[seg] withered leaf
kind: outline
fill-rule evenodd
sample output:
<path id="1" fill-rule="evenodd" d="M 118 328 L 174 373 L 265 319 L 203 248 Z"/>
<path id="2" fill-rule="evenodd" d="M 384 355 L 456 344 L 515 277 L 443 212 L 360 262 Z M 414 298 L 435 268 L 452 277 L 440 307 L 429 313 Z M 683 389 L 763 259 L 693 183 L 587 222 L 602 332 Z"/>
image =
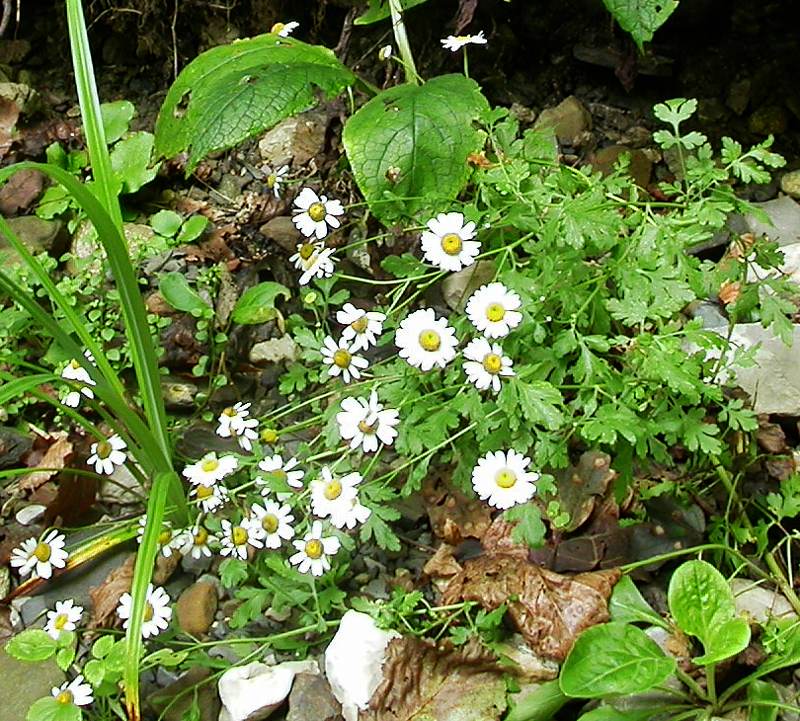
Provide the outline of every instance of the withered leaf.
<path id="1" fill-rule="evenodd" d="M 432 529 L 435 535 L 451 545 L 457 545 L 467 538 L 481 539 L 491 523 L 491 516 L 488 506 L 474 498 L 470 499 L 458 490 L 437 482 L 428 482 L 425 487 L 423 493 Z"/>
<path id="2" fill-rule="evenodd" d="M 431 558 L 425 564 L 423 571 L 427 576 L 434 578 L 449 578 L 460 572 L 463 569 L 454 556 L 454 547 L 448 544 L 442 543 Z"/>
<path id="3" fill-rule="evenodd" d="M 28 463 L 34 462 L 36 467 L 53 470 L 35 471 L 21 478 L 19 485 L 20 489 L 24 491 L 34 490 L 40 486 L 65 467 L 66 462 L 73 452 L 73 445 L 68 439 L 68 434 L 63 431 L 56 431 L 49 436 L 55 441 L 49 445 L 41 457 L 29 456 Z"/>
<path id="4" fill-rule="evenodd" d="M 486 610 L 493 610 L 506 602 L 509 616 L 532 649 L 542 657 L 560 661 L 565 658 L 576 638 L 586 628 L 609 620 L 607 600 L 621 572 L 612 570 L 579 574 L 571 577 L 560 575 L 514 556 L 502 554 L 489 554 L 464 562 L 464 569 L 451 580 L 443 595 L 442 602 L 448 604 L 466 600 L 479 602 Z"/>
<path id="5" fill-rule="evenodd" d="M 570 532 L 582 526 L 588 519 L 594 509 L 597 499 L 605 494 L 611 482 L 616 476 L 616 472 L 611 469 L 611 457 L 607 454 L 595 451 L 589 451 L 582 454 L 577 465 L 558 474 L 557 479 L 559 503 L 570 514 L 570 522 L 566 528 L 561 528 L 562 532 Z"/>
<path id="6" fill-rule="evenodd" d="M 111 571 L 103 582 L 98 586 L 91 588 L 89 592 L 92 603 L 91 617 L 88 624 L 88 628 L 111 627 L 116 625 L 119 620 L 116 611 L 119 604 L 120 597 L 131 590 L 136 554 L 130 554 L 122 565 Z"/>
<path id="7" fill-rule="evenodd" d="M 529 547 L 525 544 L 514 541 L 512 534 L 516 524 L 505 520 L 504 515 L 498 515 L 493 521 L 491 525 L 484 535 L 481 545 L 486 553 L 499 553 L 517 556 L 523 559 L 527 559 L 529 555 Z"/>
<path id="8" fill-rule="evenodd" d="M 383 680 L 372 696 L 368 710 L 359 714 L 359 721 L 498 721 L 506 708 L 505 681 L 493 654 L 478 642 L 472 640 L 460 649 L 437 646 L 431 641 L 405 637 L 391 641 L 388 647 L 383 672 Z"/>

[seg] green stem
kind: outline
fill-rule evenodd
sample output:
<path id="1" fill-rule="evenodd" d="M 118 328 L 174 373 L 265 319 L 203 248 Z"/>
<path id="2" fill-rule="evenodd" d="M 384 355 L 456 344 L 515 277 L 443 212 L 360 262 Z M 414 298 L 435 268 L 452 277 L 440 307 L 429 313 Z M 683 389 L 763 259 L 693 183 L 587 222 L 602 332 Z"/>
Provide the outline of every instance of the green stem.
<path id="1" fill-rule="evenodd" d="M 415 85 L 419 85 L 419 76 L 416 69 L 413 57 L 408 40 L 402 14 L 402 8 L 400 0 L 389 0 L 389 4 L 392 20 L 392 25 L 395 39 L 403 62 L 407 83 Z"/>

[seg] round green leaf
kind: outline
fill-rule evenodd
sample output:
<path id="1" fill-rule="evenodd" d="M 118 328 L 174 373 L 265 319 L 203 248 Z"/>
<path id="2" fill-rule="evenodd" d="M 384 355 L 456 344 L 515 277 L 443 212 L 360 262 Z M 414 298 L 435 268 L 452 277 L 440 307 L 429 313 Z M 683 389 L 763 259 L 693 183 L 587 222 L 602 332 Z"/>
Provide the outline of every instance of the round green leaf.
<path id="1" fill-rule="evenodd" d="M 391 12 L 387 0 L 370 0 L 369 8 L 361 15 L 354 20 L 354 25 L 369 25 L 390 17 Z M 401 10 L 407 10 L 428 0 L 400 0 Z"/>
<path id="2" fill-rule="evenodd" d="M 742 618 L 732 618 L 715 627 L 707 638 L 703 640 L 705 654 L 693 659 L 694 664 L 707 665 L 716 663 L 736 655 L 745 649 L 750 642 L 751 632 L 748 622 Z"/>
<path id="3" fill-rule="evenodd" d="M 169 210 L 161 210 L 154 214 L 150 219 L 150 225 L 158 234 L 168 237 L 174 237 L 180 228 L 182 223 L 182 217 L 176 212 Z"/>
<path id="4" fill-rule="evenodd" d="M 197 239 L 203 232 L 209 224 L 208 220 L 205 216 L 197 214 L 191 217 L 184 223 L 177 237 L 177 241 L 181 243 L 189 243 Z"/>
<path id="5" fill-rule="evenodd" d="M 675 660 L 665 656 L 656 643 L 637 627 L 618 622 L 590 627 L 579 636 L 563 665 L 559 679 L 562 691 L 568 696 L 582 698 L 596 698 L 620 694 L 631 694 L 644 692 L 665 681 L 675 671 Z"/>
<path id="6" fill-rule="evenodd" d="M 110 145 L 120 139 L 128 129 L 130 122 L 134 116 L 135 112 L 134 106 L 130 101 L 124 100 L 102 103 L 100 107 L 102 122 L 105 134 L 106 143 Z"/>
<path id="7" fill-rule="evenodd" d="M 185 276 L 176 271 L 162 275 L 159 284 L 159 292 L 167 303 L 177 310 L 200 316 L 207 315 L 212 311 L 210 307 L 189 284 Z"/>
<path id="8" fill-rule="evenodd" d="M 36 662 L 46 660 L 54 654 L 58 646 L 57 641 L 43 630 L 39 629 L 28 629 L 13 637 L 5 647 L 5 651 L 14 658 L 24 661 Z"/>
<path id="9" fill-rule="evenodd" d="M 245 291 L 237 302 L 231 314 L 231 319 L 235 322 L 241 324 L 256 324 L 264 322 L 276 317 L 275 301 L 280 296 L 287 298 L 291 297 L 289 289 L 279 283 L 267 281 L 259 284 Z"/>
<path id="10" fill-rule="evenodd" d="M 152 134 L 145 132 L 138 132 L 116 144 L 110 154 L 111 164 L 116 176 L 122 184 L 122 193 L 133 193 L 154 179 L 158 171 L 158 163 L 152 167 L 150 163 L 154 139 Z"/>
<path id="11" fill-rule="evenodd" d="M 468 156 L 482 147 L 482 136 L 473 126 L 473 121 L 489 110 L 489 105 L 476 82 L 461 75 L 445 75 L 433 79 L 420 86 L 402 85 L 384 91 L 367 103 L 350 118 L 344 129 L 343 142 L 358 185 L 376 216 L 385 222 L 426 209 L 443 206 L 453 200 L 463 188 L 468 178 Z"/>
<path id="12" fill-rule="evenodd" d="M 26 721 L 80 721 L 82 714 L 80 708 L 71 703 L 64 704 L 59 702 L 53 697 L 46 697 L 37 700 L 30 707 L 26 716 Z"/>

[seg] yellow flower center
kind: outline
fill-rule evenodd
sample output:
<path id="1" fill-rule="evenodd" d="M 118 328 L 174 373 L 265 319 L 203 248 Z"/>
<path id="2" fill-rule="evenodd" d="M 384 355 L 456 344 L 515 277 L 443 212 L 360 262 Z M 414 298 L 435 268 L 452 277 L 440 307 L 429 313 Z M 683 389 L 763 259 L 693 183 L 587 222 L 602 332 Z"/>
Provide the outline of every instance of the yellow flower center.
<path id="1" fill-rule="evenodd" d="M 266 179 L 266 184 L 267 188 L 272 189 L 274 188 L 277 181 L 277 175 L 273 173 L 268 175 Z"/>
<path id="2" fill-rule="evenodd" d="M 352 322 L 350 326 L 355 332 L 360 334 L 366 331 L 368 326 L 368 320 L 365 314 L 358 319 Z"/>
<path id="3" fill-rule="evenodd" d="M 278 439 L 278 433 L 273 429 L 266 429 L 262 431 L 261 436 L 262 440 L 266 443 L 271 444 L 275 443 Z"/>
<path id="4" fill-rule="evenodd" d="M 146 602 L 145 605 L 143 619 L 146 623 L 147 622 L 151 621 L 154 615 L 154 608 L 150 602 Z"/>
<path id="5" fill-rule="evenodd" d="M 339 349 L 333 353 L 333 363 L 340 368 L 345 369 L 350 365 L 351 359 L 351 354 L 347 351 L 343 349 Z"/>
<path id="6" fill-rule="evenodd" d="M 490 353 L 484 357 L 482 364 L 484 369 L 491 374 L 498 374 L 502 367 L 502 359 L 498 354 Z"/>
<path id="7" fill-rule="evenodd" d="M 431 352 L 435 352 L 440 348 L 441 342 L 441 337 L 435 330 L 424 330 L 419 335 L 419 343 L 424 350 Z"/>
<path id="8" fill-rule="evenodd" d="M 502 320 L 505 316 L 506 310 L 501 304 L 497 303 L 492 303 L 487 307 L 486 312 L 486 316 L 489 321 L 494 322 L 498 322 Z"/>
<path id="9" fill-rule="evenodd" d="M 298 252 L 302 260 L 307 260 L 311 258 L 315 251 L 315 246 L 310 243 L 303 243 Z"/>
<path id="10" fill-rule="evenodd" d="M 205 473 L 209 473 L 213 472 L 217 470 L 219 466 L 219 461 L 214 458 L 202 461 L 201 466 L 201 470 Z"/>
<path id="11" fill-rule="evenodd" d="M 213 495 L 213 488 L 208 486 L 201 485 L 197 487 L 196 495 L 199 500 L 204 500 L 208 498 Z"/>
<path id="12" fill-rule="evenodd" d="M 508 489 L 514 486 L 517 480 L 516 473 L 506 468 L 501 470 L 496 474 L 495 479 L 497 486 L 504 489 Z"/>
<path id="13" fill-rule="evenodd" d="M 276 22 L 272 27 L 270 31 L 271 34 L 278 34 L 284 30 L 285 28 L 285 23 L 280 22 Z"/>
<path id="14" fill-rule="evenodd" d="M 334 479 L 327 483 L 325 488 L 324 493 L 325 498 L 332 501 L 337 499 L 341 494 L 343 489 L 341 483 L 338 479 Z"/>
<path id="15" fill-rule="evenodd" d="M 377 431 L 374 426 L 367 423 L 367 422 L 363 420 L 358 423 L 358 428 L 362 433 L 367 434 L 373 434 Z"/>
<path id="16" fill-rule="evenodd" d="M 49 544 L 43 542 L 39 542 L 35 548 L 33 554 L 37 560 L 44 563 L 48 561 L 51 556 L 52 550 Z"/>
<path id="17" fill-rule="evenodd" d="M 108 458 L 113 450 L 111 444 L 107 441 L 102 441 L 97 444 L 96 450 L 96 454 L 100 459 L 104 459 Z"/>
<path id="18" fill-rule="evenodd" d="M 72 703 L 74 699 L 73 693 L 69 690 L 65 689 L 58 694 L 55 698 L 58 703 L 66 705 Z"/>
<path id="19" fill-rule="evenodd" d="M 158 543 L 162 546 L 168 544 L 172 537 L 172 530 L 165 528 L 160 533 L 158 537 Z"/>
<path id="20" fill-rule="evenodd" d="M 193 536 L 193 540 L 195 545 L 200 546 L 206 545 L 208 538 L 209 534 L 207 530 L 203 527 L 198 527 L 195 531 Z"/>
<path id="21" fill-rule="evenodd" d="M 317 539 L 311 539 L 305 543 L 305 552 L 308 558 L 313 559 L 319 559 L 323 553 L 323 546 L 321 540 Z"/>
<path id="22" fill-rule="evenodd" d="M 275 475 L 278 480 L 286 482 L 288 479 L 288 474 L 283 468 L 279 468 L 269 473 Z"/>
<path id="23" fill-rule="evenodd" d="M 272 534 L 276 532 L 279 526 L 279 521 L 277 517 L 273 514 L 266 514 L 262 519 L 261 523 L 262 527 L 267 533 Z"/>
<path id="24" fill-rule="evenodd" d="M 79 369 L 81 367 L 79 363 L 76 359 L 72 359 L 69 364 L 72 369 L 75 370 Z"/>
<path id="25" fill-rule="evenodd" d="M 222 412 L 223 415 L 230 417 L 234 417 L 237 415 L 237 411 L 232 407 L 226 407 Z"/>
<path id="26" fill-rule="evenodd" d="M 320 202 L 314 202 L 308 209 L 308 213 L 310 217 L 313 221 L 318 222 L 322 221 L 326 216 L 326 210 L 324 205 Z"/>
<path id="27" fill-rule="evenodd" d="M 248 540 L 249 535 L 246 529 L 240 526 L 233 526 L 231 533 L 231 537 L 234 545 L 239 546 L 246 544 Z"/>
<path id="28" fill-rule="evenodd" d="M 441 246 L 443 251 L 449 255 L 456 255 L 461 251 L 463 243 L 461 238 L 458 234 L 452 233 L 448 233 L 441 238 Z"/>
<path id="29" fill-rule="evenodd" d="M 55 629 L 60 631 L 64 629 L 69 620 L 67 615 L 62 613 L 63 614 L 58 614 L 54 620 L 53 625 Z"/>

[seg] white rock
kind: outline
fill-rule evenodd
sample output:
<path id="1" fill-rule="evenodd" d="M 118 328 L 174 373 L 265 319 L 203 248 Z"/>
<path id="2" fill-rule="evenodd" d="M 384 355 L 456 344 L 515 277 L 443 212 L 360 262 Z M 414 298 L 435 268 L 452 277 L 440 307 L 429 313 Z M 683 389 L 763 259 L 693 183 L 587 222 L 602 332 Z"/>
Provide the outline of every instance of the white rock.
<path id="1" fill-rule="evenodd" d="M 299 354 L 297 346 L 293 339 L 288 335 L 257 343 L 250 349 L 249 358 L 251 363 L 258 364 L 277 363 L 296 360 Z"/>
<path id="2" fill-rule="evenodd" d="M 777 268 L 765 269 L 754 263 L 748 265 L 747 274 L 747 283 L 753 283 L 768 278 L 785 279 L 800 285 L 800 243 L 794 243 L 782 246 L 779 249 L 784 256 L 784 262 Z"/>
<path id="3" fill-rule="evenodd" d="M 229 669 L 220 678 L 218 684 L 219 695 L 223 705 L 219 715 L 219 721 L 257 721 L 267 718 L 289 696 L 294 678 L 299 673 L 319 673 L 315 661 L 307 660 L 300 662 L 285 662 L 274 666 L 270 666 L 257 662 Z"/>
<path id="4" fill-rule="evenodd" d="M 334 696 L 342 705 L 342 713 L 346 721 L 357 721 L 359 709 L 365 710 L 375 690 L 383 679 L 382 667 L 385 660 L 387 646 L 392 639 L 400 636 L 396 631 L 385 631 L 378 628 L 371 616 L 350 609 L 343 616 L 338 630 L 325 652 L 325 672 Z"/>
<path id="5" fill-rule="evenodd" d="M 19 510 L 15 516 L 17 522 L 24 526 L 30 525 L 42 516 L 46 510 L 46 506 L 39 504 L 31 504 Z"/>
<path id="6" fill-rule="evenodd" d="M 745 616 L 760 625 L 764 625 L 771 619 L 777 619 L 798 618 L 788 600 L 780 593 L 756 584 L 752 581 L 742 578 L 735 578 L 730 581 L 730 585 L 733 592 L 737 613 Z"/>
<path id="7" fill-rule="evenodd" d="M 782 246 L 800 242 L 800 205 L 787 195 L 779 198 L 761 203 L 754 203 L 753 205 L 767 214 L 773 225 L 766 225 L 751 215 L 745 216 L 744 222 L 748 230 L 758 237 L 765 234 L 773 241 Z"/>

